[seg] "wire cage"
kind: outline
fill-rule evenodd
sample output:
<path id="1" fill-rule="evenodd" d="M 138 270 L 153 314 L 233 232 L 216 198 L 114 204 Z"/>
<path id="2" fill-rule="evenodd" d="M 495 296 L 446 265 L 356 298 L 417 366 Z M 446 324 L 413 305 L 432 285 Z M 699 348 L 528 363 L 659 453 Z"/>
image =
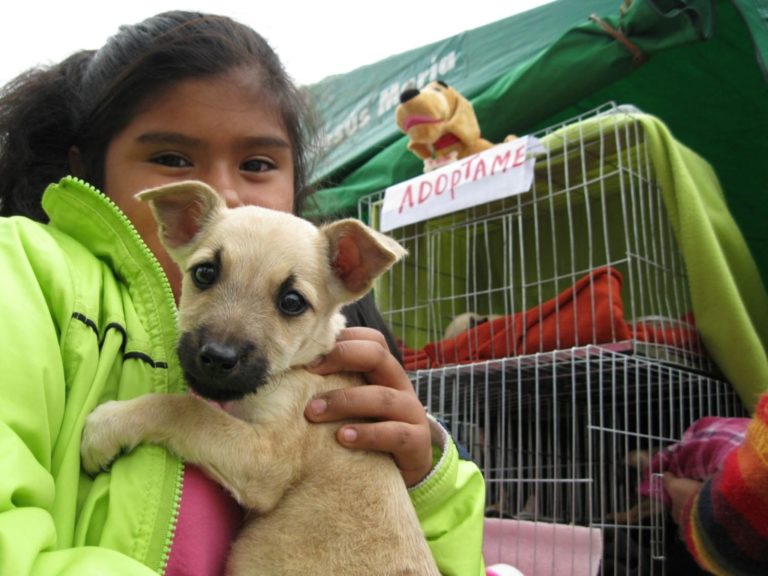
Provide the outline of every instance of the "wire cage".
<path id="1" fill-rule="evenodd" d="M 609 104 L 537 134 L 545 150 L 537 155 L 531 191 L 389 231 L 410 254 L 375 284 L 376 304 L 401 344 L 404 360 L 421 400 L 481 467 L 487 486 L 485 562 L 513 559 L 525 574 L 618 574 L 700 574 L 685 550 L 665 507 L 655 498 L 640 498 L 638 489 L 644 482 L 659 487 L 661 473 L 648 473 L 647 458 L 680 440 L 689 425 L 703 416 L 745 417 L 743 404 L 709 358 L 696 329 L 685 268 L 665 200 L 636 108 Z M 359 204 L 360 218 L 378 227 L 384 193 L 364 197 Z"/>
<path id="2" fill-rule="evenodd" d="M 705 372 L 714 370 L 695 328 L 684 266 L 650 157 L 642 128 L 631 108 L 610 104 L 538 134 L 545 151 L 537 156 L 533 185 L 529 192 L 396 229 L 389 233 L 409 250 L 409 256 L 376 284 L 375 294 L 379 309 L 403 345 L 407 367 L 414 369 L 508 357 L 591 344 L 613 344 L 621 349 Z M 359 205 L 360 218 L 378 226 L 383 192 L 363 198 Z"/>
<path id="3" fill-rule="evenodd" d="M 638 456 L 654 454 L 679 440 L 690 424 L 706 415 L 745 416 L 744 407 L 729 384 L 704 374 L 596 346 L 588 346 L 471 364 L 416 371 L 412 377 L 418 394 L 429 411 L 442 421 L 454 438 L 467 449 L 483 471 L 487 487 L 487 522 L 497 522 L 485 545 L 486 562 L 504 559 L 534 574 L 597 574 L 609 575 L 650 574 L 698 574 L 662 504 L 657 499 L 639 497 L 638 488 L 642 481 L 660 483 L 660 474 L 650 474 Z M 525 532 L 538 525 L 532 541 Z M 552 529 L 542 533 L 542 525 Z"/>

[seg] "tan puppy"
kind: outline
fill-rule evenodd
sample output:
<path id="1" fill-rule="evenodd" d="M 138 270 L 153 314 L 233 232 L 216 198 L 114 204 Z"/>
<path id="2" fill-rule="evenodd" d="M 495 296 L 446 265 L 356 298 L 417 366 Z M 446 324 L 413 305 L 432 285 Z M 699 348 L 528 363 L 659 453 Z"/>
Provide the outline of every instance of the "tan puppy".
<path id="1" fill-rule="evenodd" d="M 395 113 L 397 126 L 409 137 L 408 148 L 420 158 L 426 161 L 434 160 L 438 163 L 443 159 L 461 159 L 494 146 L 491 142 L 482 138 L 480 128 L 471 103 L 453 88 L 441 81 L 435 81 L 428 84 L 421 90 L 412 89 L 404 91 L 401 95 L 401 102 Z"/>
<path id="2" fill-rule="evenodd" d="M 150 204 L 168 251 L 184 273 L 179 312 L 180 329 L 179 356 L 191 388 L 201 397 L 225 402 L 226 412 L 195 395 L 154 394 L 101 405 L 87 419 L 82 442 L 83 467 L 92 474 L 106 467 L 122 450 L 145 442 L 162 444 L 185 460 L 200 466 L 252 512 L 230 554 L 228 575 L 438 575 L 401 475 L 389 455 L 347 449 L 336 443 L 335 432 L 340 424 L 310 424 L 303 415 L 306 404 L 318 392 L 364 384 L 358 375 L 316 376 L 301 367 L 331 349 L 344 322 L 339 307 L 364 295 L 378 276 L 406 253 L 396 242 L 349 218 L 319 228 L 292 215 L 255 207 L 229 209 L 214 191 L 202 183 L 187 182 L 143 192 L 137 196 Z"/>

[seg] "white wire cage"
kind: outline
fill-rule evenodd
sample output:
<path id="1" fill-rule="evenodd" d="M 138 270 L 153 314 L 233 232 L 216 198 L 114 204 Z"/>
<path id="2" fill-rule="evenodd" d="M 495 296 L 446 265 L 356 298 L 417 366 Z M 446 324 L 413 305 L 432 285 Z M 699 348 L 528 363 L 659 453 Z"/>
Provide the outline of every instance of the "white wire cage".
<path id="1" fill-rule="evenodd" d="M 743 405 L 728 383 L 697 372 L 596 346 L 588 346 L 491 361 L 416 371 L 412 376 L 418 395 L 429 411 L 442 421 L 452 435 L 481 467 L 487 484 L 487 522 L 492 522 L 493 536 L 485 538 L 486 560 L 501 560 L 534 570 L 531 574 L 595 574 L 627 576 L 633 574 L 698 574 L 691 557 L 687 554 L 666 508 L 656 499 L 642 498 L 637 491 L 646 473 L 633 455 L 653 454 L 680 440 L 688 425 L 705 416 L 745 417 Z M 534 539 L 525 532 L 536 526 Z M 650 481 L 660 482 L 660 475 L 653 474 Z"/>
<path id="2" fill-rule="evenodd" d="M 422 402 L 445 426 L 483 470 L 487 487 L 486 561 L 516 559 L 533 574 L 614 575 L 698 574 L 665 509 L 658 501 L 641 499 L 637 489 L 645 475 L 638 455 L 655 453 L 679 440 L 690 423 L 704 416 L 745 416 L 743 405 L 709 358 L 696 330 L 685 268 L 641 123 L 634 108 L 610 104 L 537 134 L 546 151 L 537 157 L 532 188 L 526 193 L 399 228 L 388 233 L 410 251 L 374 288 L 377 305 L 401 344 L 405 361 Z M 361 199 L 359 217 L 377 227 L 384 193 Z"/>
<path id="3" fill-rule="evenodd" d="M 685 271 L 640 123 L 635 120 L 631 109 L 610 104 L 537 135 L 547 150 L 537 158 L 532 189 L 526 193 L 396 229 L 389 233 L 409 250 L 409 256 L 377 283 L 375 293 L 378 307 L 407 352 L 407 366 L 414 369 L 508 357 L 590 344 L 613 344 L 616 348 L 707 372 L 714 370 L 695 328 Z M 378 225 L 383 193 L 362 198 L 359 216 L 373 225 Z"/>

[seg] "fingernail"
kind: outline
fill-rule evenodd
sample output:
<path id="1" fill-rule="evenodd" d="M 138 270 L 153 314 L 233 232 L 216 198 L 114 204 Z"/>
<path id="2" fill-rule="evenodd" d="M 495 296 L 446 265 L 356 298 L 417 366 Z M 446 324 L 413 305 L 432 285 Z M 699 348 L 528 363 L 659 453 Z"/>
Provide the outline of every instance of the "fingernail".
<path id="1" fill-rule="evenodd" d="M 323 363 L 324 357 L 325 356 L 321 355 L 316 358 L 306 365 L 307 368 L 314 368 Z"/>
<path id="2" fill-rule="evenodd" d="M 326 411 L 327 407 L 327 401 L 321 398 L 315 398 L 310 401 L 310 408 L 313 414 L 321 414 Z"/>
<path id="3" fill-rule="evenodd" d="M 352 428 L 346 428 L 342 430 L 342 436 L 343 440 L 350 443 L 356 441 L 358 437 L 358 433 L 356 429 Z"/>

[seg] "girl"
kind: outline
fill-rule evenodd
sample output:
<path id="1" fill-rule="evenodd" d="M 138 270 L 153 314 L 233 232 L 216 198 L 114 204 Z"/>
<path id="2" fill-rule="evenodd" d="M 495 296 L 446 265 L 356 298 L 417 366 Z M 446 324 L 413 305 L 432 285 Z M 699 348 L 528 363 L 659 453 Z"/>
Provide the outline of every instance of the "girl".
<path id="1" fill-rule="evenodd" d="M 184 386 L 176 357 L 175 299 L 180 287 L 180 277 L 158 240 L 155 225 L 145 205 L 132 199 L 137 191 L 173 181 L 199 179 L 217 189 L 230 206 L 252 204 L 299 213 L 307 195 L 308 114 L 303 102 L 268 44 L 254 31 L 225 17 L 171 11 L 123 28 L 98 51 L 80 51 L 54 67 L 30 71 L 7 85 L 0 100 L 0 213 L 0 244 L 0 268 L 4 273 L 0 313 L 0 357 L 5 371 L 0 382 L 0 574 L 218 574 L 241 515 L 225 493 L 198 472 L 158 447 L 143 447 L 115 462 L 109 473 L 90 478 L 79 470 L 79 442 L 84 418 L 99 402 L 147 393 L 182 391 Z M 401 471 L 435 558 L 443 574 L 482 574 L 483 479 L 474 464 L 461 460 L 448 436 L 425 415 L 409 381 L 380 332 L 364 326 L 347 329 L 323 363 L 311 369 L 323 374 L 346 369 L 363 372 L 372 385 L 312 399 L 305 413 L 311 421 L 333 421 L 354 416 L 373 422 L 340 427 L 337 439 L 350 448 L 390 452 Z M 382 326 L 369 302 L 349 310 L 350 320 L 365 325 Z"/>

